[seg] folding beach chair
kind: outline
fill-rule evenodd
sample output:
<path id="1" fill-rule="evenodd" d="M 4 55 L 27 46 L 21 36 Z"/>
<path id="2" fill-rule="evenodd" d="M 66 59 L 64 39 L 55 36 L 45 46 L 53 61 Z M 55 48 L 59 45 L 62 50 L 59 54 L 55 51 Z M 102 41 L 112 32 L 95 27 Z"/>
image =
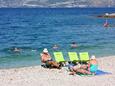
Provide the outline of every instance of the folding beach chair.
<path id="1" fill-rule="evenodd" d="M 65 66 L 65 62 L 66 62 L 63 56 L 63 53 L 61 52 L 54 52 L 54 57 L 56 61 L 56 62 L 60 63 L 60 66 Z"/>
<path id="2" fill-rule="evenodd" d="M 63 53 L 61 52 L 54 52 L 53 55 L 54 53 L 54 57 L 56 61 L 57 62 L 65 62 L 65 60 L 63 56 Z"/>
<path id="3" fill-rule="evenodd" d="M 80 52 L 79 54 L 80 58 L 80 62 L 86 62 L 90 60 L 88 52 Z"/>
<path id="4" fill-rule="evenodd" d="M 78 56 L 76 52 L 68 52 L 69 58 L 71 62 L 78 62 L 79 60 Z"/>

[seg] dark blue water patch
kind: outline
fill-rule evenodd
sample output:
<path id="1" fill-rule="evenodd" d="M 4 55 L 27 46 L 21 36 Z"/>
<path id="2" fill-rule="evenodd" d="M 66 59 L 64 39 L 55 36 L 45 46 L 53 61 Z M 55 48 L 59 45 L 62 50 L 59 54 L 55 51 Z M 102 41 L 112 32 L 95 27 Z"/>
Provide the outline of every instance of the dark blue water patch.
<path id="1" fill-rule="evenodd" d="M 10 28 L 14 29 L 18 29 L 25 28 L 23 26 L 19 26 L 15 25 L 17 26 L 14 25 L 12 26 L 10 26 Z"/>
<path id="2" fill-rule="evenodd" d="M 56 8 L 52 9 L 48 8 L 38 8 L 34 9 L 36 8 L 32 9 L 34 8 L 28 8 L 30 9 L 26 8 L 18 9 L 19 8 L 15 9 L 10 8 L 8 9 L 3 8 L 1 9 L 0 10 L 1 17 L 3 14 L 12 15 L 16 15 L 14 16 L 21 15 L 19 16 L 24 15 L 24 12 L 26 16 L 28 16 L 35 15 L 33 16 L 40 15 L 49 15 L 50 12 L 50 15 L 56 14 L 54 15 L 64 14 L 62 15 L 69 14 L 69 15 L 76 14 L 80 14 L 78 15 L 83 14 L 102 14 L 107 12 L 109 12 L 107 13 L 112 12 L 110 13 L 115 12 L 115 9 L 113 8 L 71 8 L 73 9 L 65 8 Z"/>
<path id="3" fill-rule="evenodd" d="M 10 22 L 4 22 L 6 23 L 0 22 L 0 26 L 5 25 L 10 25 L 12 23 Z"/>

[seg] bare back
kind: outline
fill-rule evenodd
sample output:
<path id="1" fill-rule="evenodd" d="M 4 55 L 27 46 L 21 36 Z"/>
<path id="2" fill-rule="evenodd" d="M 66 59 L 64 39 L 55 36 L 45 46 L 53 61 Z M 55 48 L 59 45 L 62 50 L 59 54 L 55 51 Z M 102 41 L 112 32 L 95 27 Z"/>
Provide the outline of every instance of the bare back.
<path id="1" fill-rule="evenodd" d="M 51 57 L 49 53 L 42 53 L 41 56 L 41 61 L 44 63 L 49 60 L 51 60 Z"/>

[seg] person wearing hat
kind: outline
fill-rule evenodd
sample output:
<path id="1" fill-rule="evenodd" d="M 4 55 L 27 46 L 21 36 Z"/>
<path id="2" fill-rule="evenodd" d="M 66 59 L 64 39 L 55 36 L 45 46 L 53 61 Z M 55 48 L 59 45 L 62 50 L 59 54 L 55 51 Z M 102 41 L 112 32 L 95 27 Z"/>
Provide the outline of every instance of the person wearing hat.
<path id="1" fill-rule="evenodd" d="M 98 68 L 98 63 L 95 56 L 93 55 L 92 55 L 88 64 L 89 70 L 92 74 L 95 74 Z"/>
<path id="2" fill-rule="evenodd" d="M 41 55 L 41 61 L 44 63 L 46 63 L 46 61 L 52 60 L 50 54 L 48 52 L 47 48 L 44 48 L 44 49 Z"/>
<path id="3" fill-rule="evenodd" d="M 44 49 L 41 55 L 41 62 L 45 64 L 47 66 L 45 67 L 52 68 L 60 68 L 60 64 L 52 60 L 52 59 L 49 53 L 48 52 L 47 48 L 44 48 Z"/>

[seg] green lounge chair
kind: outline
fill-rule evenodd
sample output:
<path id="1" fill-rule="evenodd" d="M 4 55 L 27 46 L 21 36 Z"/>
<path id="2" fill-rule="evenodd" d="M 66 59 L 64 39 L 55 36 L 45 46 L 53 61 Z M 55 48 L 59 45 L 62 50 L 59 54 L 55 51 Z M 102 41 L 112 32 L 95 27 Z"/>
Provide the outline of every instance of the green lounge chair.
<path id="1" fill-rule="evenodd" d="M 79 53 L 81 63 L 82 62 L 86 62 L 90 60 L 88 52 L 81 52 L 82 53 Z"/>
<path id="2" fill-rule="evenodd" d="M 79 60 L 78 56 L 76 52 L 68 52 L 69 57 L 71 62 L 78 62 Z"/>
<path id="3" fill-rule="evenodd" d="M 65 60 L 63 56 L 62 52 L 54 52 L 54 57 L 57 63 L 58 62 L 65 62 Z"/>

